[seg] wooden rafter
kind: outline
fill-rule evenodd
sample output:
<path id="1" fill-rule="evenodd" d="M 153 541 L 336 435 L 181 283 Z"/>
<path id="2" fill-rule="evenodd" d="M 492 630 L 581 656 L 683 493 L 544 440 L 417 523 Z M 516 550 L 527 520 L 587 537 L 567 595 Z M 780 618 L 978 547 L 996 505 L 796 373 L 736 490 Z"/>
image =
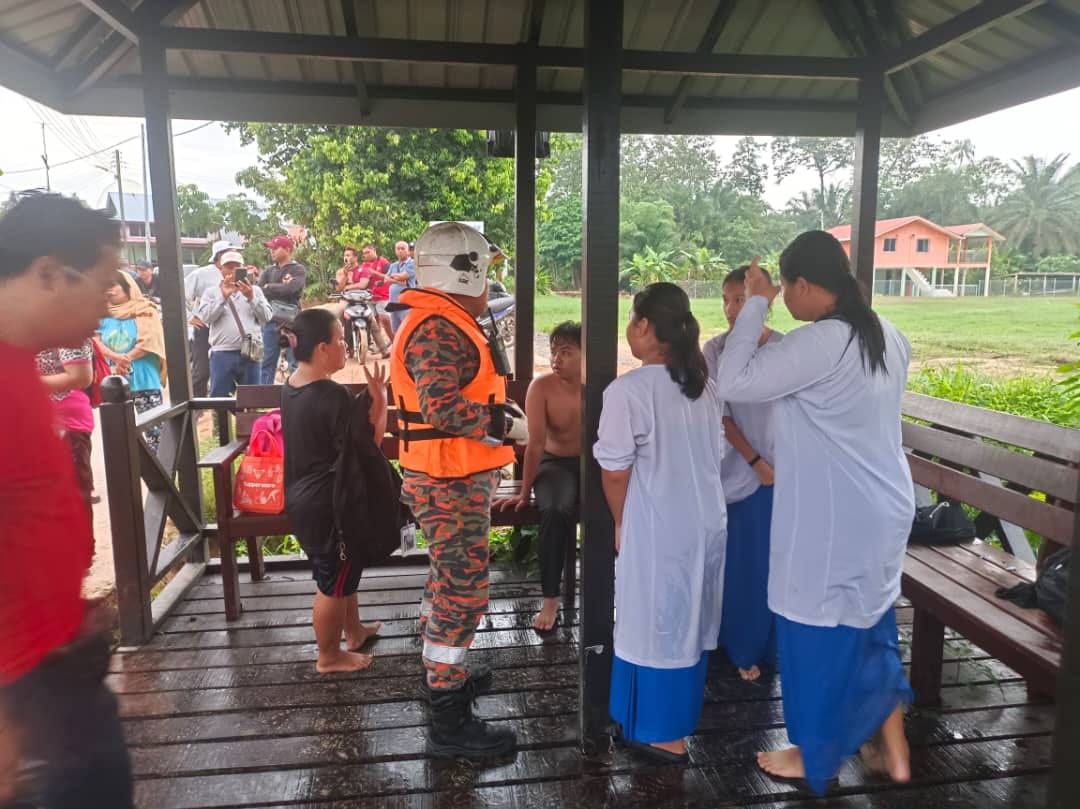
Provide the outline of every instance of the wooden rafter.
<path id="1" fill-rule="evenodd" d="M 696 53 L 707 54 L 712 52 L 724 30 L 737 4 L 737 0 L 721 0 L 714 13 L 696 49 Z M 684 75 L 679 78 L 678 84 L 665 110 L 665 123 L 671 123 L 685 104 L 692 84 L 692 76 Z"/>

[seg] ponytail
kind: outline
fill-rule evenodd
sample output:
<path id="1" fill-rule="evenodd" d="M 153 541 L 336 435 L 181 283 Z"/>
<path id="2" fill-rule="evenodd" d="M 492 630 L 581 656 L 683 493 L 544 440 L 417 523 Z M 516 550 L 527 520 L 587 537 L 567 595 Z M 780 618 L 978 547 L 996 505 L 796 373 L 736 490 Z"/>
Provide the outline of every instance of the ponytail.
<path id="1" fill-rule="evenodd" d="M 790 283 L 802 277 L 808 282 L 825 289 L 836 296 L 836 309 L 824 319 L 836 319 L 848 323 L 853 331 L 849 343 L 857 338 L 863 366 L 870 374 L 880 372 L 887 374 L 885 362 L 885 339 L 880 320 L 870 306 L 868 294 L 852 273 L 849 260 L 839 240 L 824 231 L 809 231 L 799 235 L 780 255 L 780 275 Z"/>
<path id="2" fill-rule="evenodd" d="M 648 320 L 652 325 L 658 342 L 667 348 L 666 367 L 672 380 L 679 385 L 681 392 L 692 401 L 698 399 L 704 390 L 708 377 L 707 364 L 699 346 L 700 326 L 690 309 L 689 299 L 684 290 L 674 284 L 663 282 L 650 285 L 636 295 L 633 304 L 635 316 Z"/>

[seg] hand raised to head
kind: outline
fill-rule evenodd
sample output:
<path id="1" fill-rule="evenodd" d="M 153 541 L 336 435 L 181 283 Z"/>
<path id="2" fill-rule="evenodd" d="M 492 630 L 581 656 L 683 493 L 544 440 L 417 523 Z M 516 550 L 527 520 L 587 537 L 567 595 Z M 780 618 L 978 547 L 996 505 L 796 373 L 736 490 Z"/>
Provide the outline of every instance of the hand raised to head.
<path id="1" fill-rule="evenodd" d="M 746 274 L 745 287 L 745 294 L 747 299 L 753 296 L 759 295 L 763 296 L 771 303 L 779 293 L 781 288 L 772 284 L 767 276 L 759 265 L 759 257 L 754 257 Z"/>

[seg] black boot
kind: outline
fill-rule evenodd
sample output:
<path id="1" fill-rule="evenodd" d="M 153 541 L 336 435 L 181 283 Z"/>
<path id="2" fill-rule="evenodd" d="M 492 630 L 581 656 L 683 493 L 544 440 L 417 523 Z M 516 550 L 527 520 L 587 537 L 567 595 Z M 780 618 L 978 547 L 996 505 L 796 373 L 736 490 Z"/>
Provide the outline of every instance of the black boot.
<path id="1" fill-rule="evenodd" d="M 475 695 L 475 686 L 468 680 L 464 687 L 452 690 L 429 689 L 430 722 L 427 752 L 435 758 L 459 757 L 476 759 L 500 756 L 512 751 L 516 745 L 516 733 L 508 728 L 497 728 L 473 716 L 472 706 Z"/>
<path id="2" fill-rule="evenodd" d="M 488 665 L 481 662 L 471 662 L 465 664 L 465 668 L 468 674 L 468 681 L 473 685 L 477 692 L 485 691 L 491 686 L 493 679 L 493 669 Z"/>

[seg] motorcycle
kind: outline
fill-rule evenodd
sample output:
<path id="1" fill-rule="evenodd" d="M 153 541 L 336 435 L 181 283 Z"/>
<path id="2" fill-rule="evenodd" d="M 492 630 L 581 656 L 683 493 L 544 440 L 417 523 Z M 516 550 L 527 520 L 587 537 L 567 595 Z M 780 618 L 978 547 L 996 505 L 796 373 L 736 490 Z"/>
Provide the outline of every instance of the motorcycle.
<path id="1" fill-rule="evenodd" d="M 365 289 L 345 291 L 340 297 L 349 304 L 344 313 L 344 317 L 353 336 L 354 354 L 357 360 L 362 364 L 366 363 L 369 351 L 373 350 L 383 357 L 388 356 L 390 349 L 390 342 L 379 321 L 372 293 Z"/>
<path id="2" fill-rule="evenodd" d="M 502 284 L 493 281 L 489 284 L 488 303 L 488 311 L 478 321 L 487 332 L 493 324 L 505 347 L 509 349 L 514 345 L 516 316 L 516 301 L 513 295 L 507 293 Z"/>

